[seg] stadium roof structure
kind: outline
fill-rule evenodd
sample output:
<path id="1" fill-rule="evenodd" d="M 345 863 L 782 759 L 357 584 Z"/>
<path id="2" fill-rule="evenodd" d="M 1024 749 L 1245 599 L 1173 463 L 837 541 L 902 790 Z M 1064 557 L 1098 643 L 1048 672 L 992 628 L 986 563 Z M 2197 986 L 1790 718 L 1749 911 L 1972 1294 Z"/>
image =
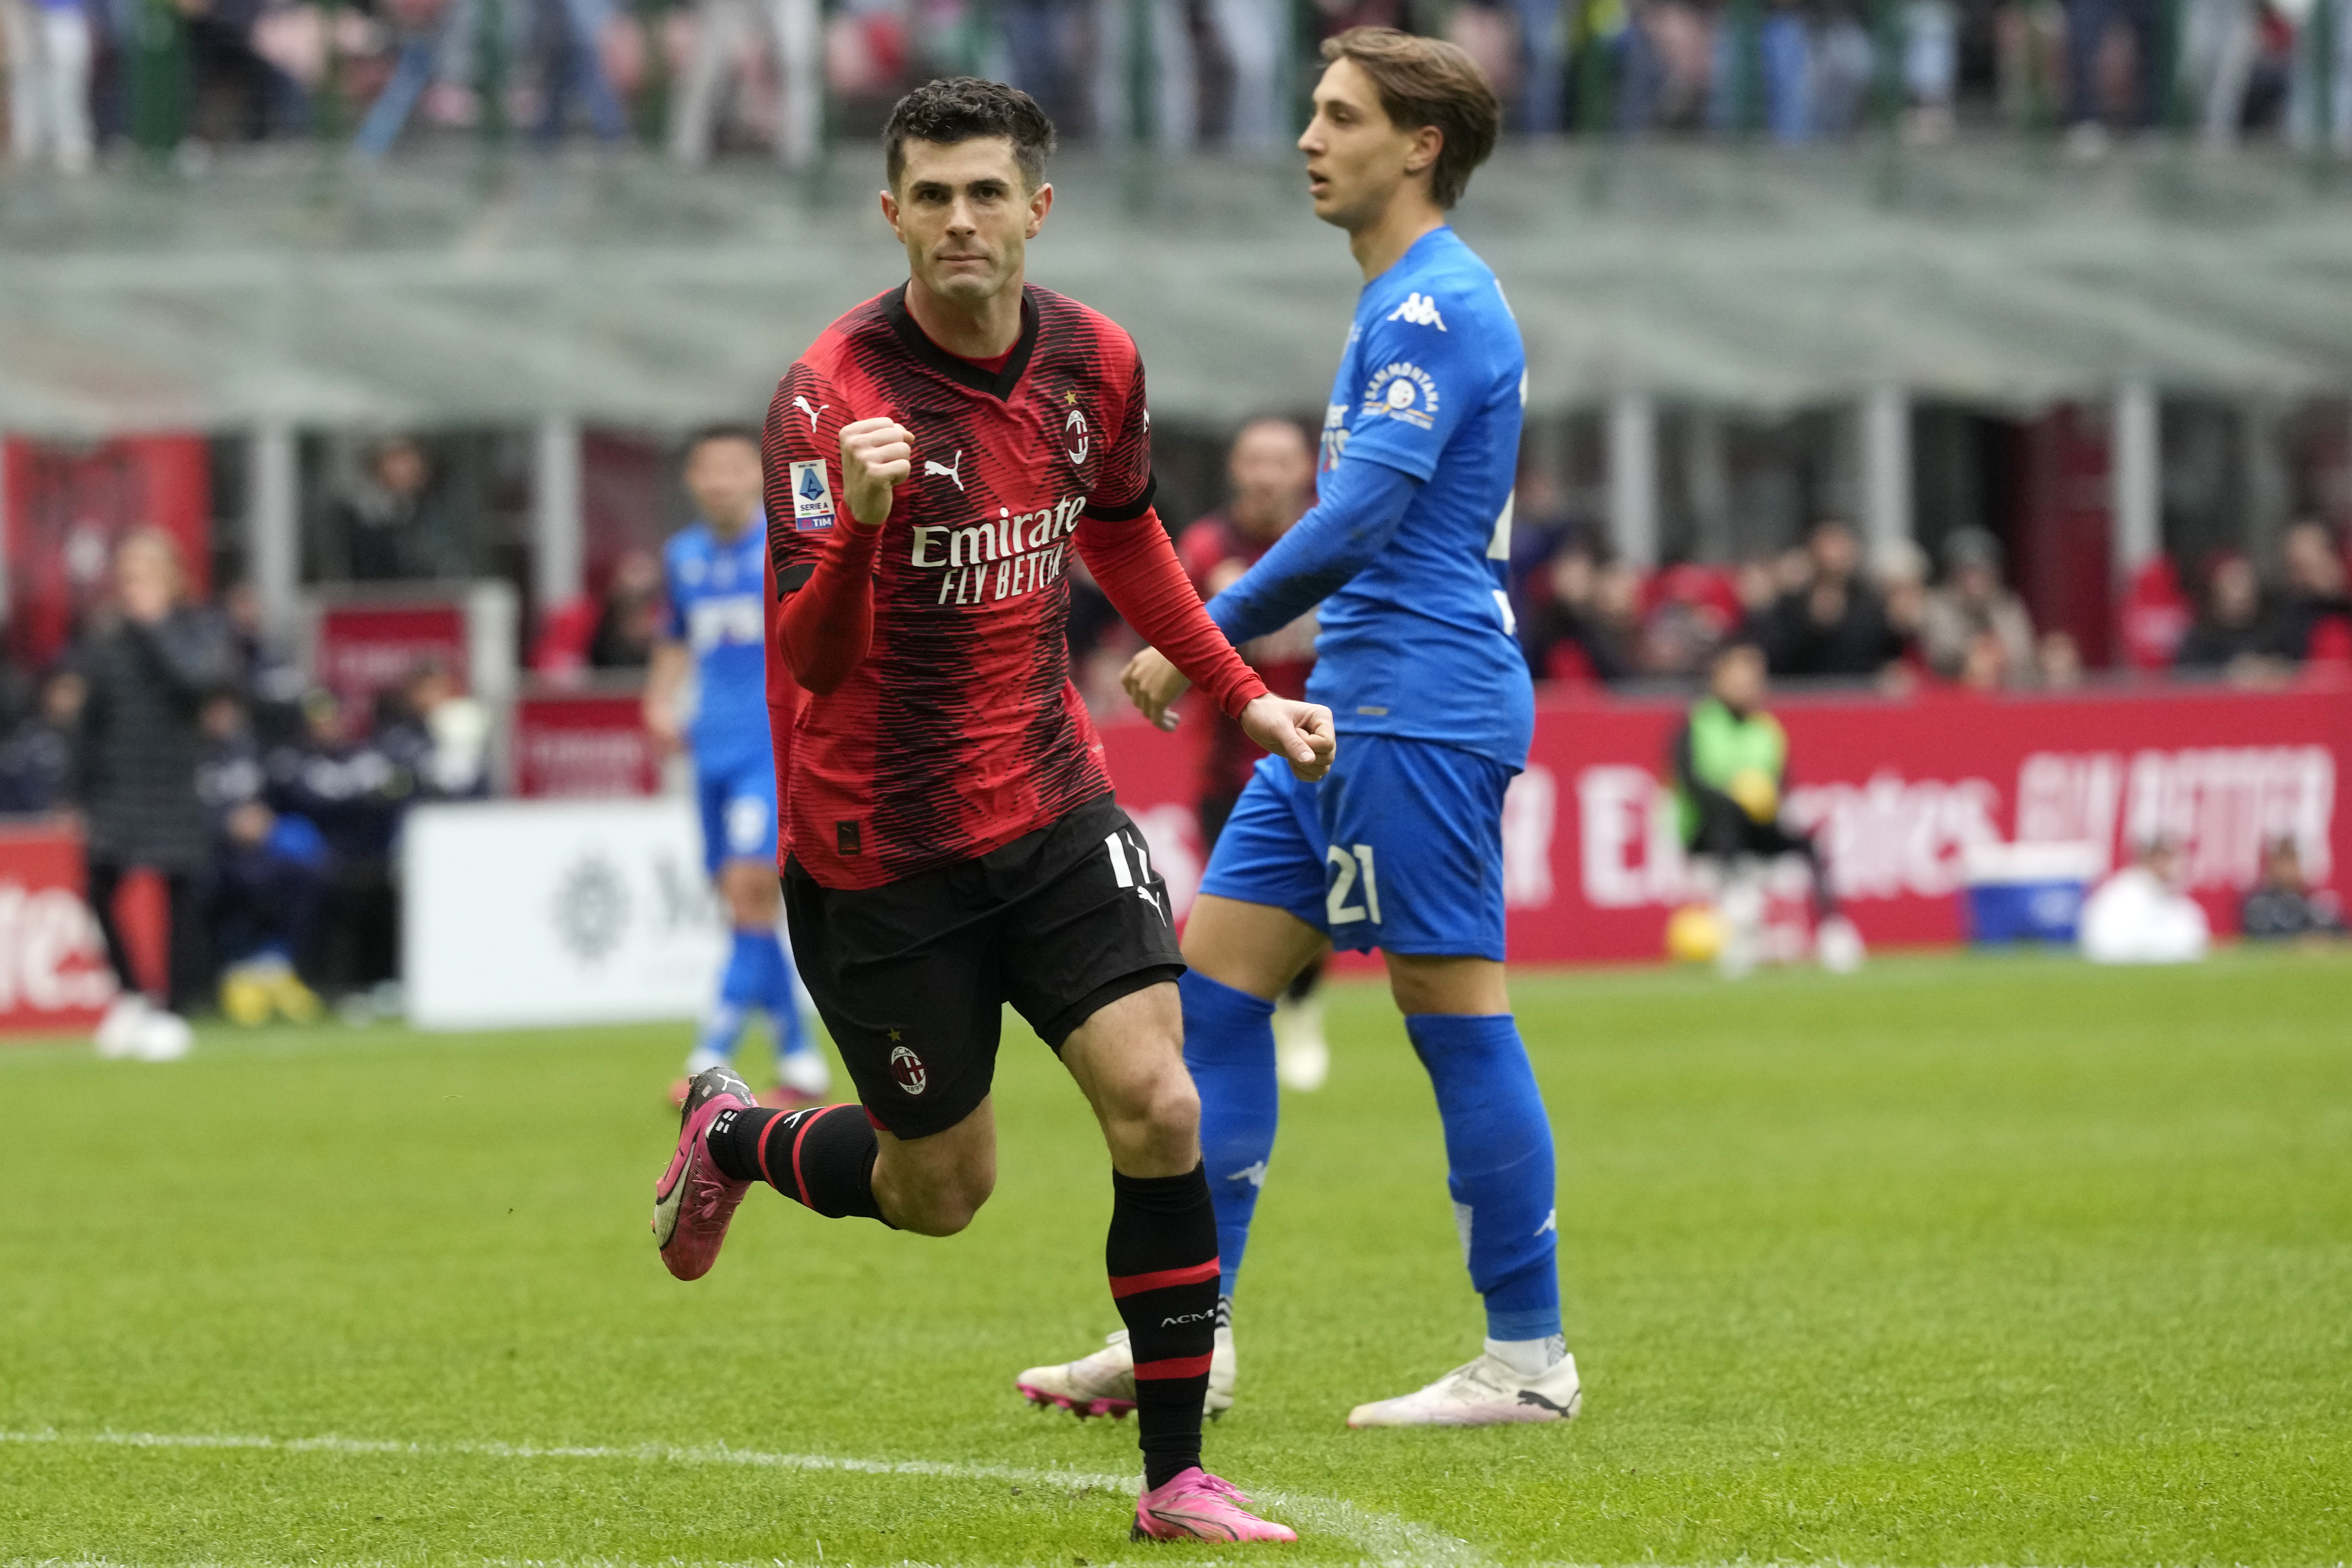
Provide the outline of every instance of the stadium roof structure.
<path id="1" fill-rule="evenodd" d="M 688 176 L 640 154 L 487 162 L 473 150 L 441 147 L 366 169 L 283 147 L 173 176 L 120 172 L 72 184 L 21 175 L 0 183 L 0 430 L 72 437 L 153 427 L 438 426 L 558 415 L 665 428 L 757 413 L 784 364 L 835 314 L 904 272 L 873 201 L 878 159 L 845 151 L 810 177 L 746 164 Z M 2290 396 L 2352 388 L 2352 187 L 2284 153 L 2208 160 L 2167 143 L 2084 167 L 2018 143 L 1924 151 L 1589 144 L 1510 150 L 1479 175 L 1457 225 L 1498 269 L 1528 342 L 1532 407 L 1591 406 L 1622 391 L 1771 410 L 1843 399 L 1878 385 L 1996 406 L 2035 407 L 2143 379 L 2163 388 Z M 1343 244 L 1307 213 L 1294 168 L 1137 155 L 1063 160 L 1052 226 L 1032 251 L 1032 277 L 1110 312 L 1141 342 L 1161 417 L 1226 426 L 1255 412 L 1321 406 L 1358 281 Z"/>

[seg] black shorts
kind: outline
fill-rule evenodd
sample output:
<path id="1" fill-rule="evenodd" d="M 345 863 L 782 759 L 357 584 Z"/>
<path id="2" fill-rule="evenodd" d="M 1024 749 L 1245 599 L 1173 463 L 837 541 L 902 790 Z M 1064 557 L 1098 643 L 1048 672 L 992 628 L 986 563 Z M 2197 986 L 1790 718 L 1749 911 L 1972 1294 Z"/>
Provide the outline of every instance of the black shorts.
<path id="1" fill-rule="evenodd" d="M 1010 1002 L 1056 1052 L 1076 1028 L 1108 1003 L 1183 973 L 1165 884 L 1151 868 L 1141 833 L 1109 795 L 1105 795 L 987 855 L 869 889 L 828 890 L 789 860 L 782 884 L 796 964 L 873 1120 L 899 1138 L 919 1138 L 949 1129 L 967 1117 L 990 1092 L 1004 1003 Z"/>

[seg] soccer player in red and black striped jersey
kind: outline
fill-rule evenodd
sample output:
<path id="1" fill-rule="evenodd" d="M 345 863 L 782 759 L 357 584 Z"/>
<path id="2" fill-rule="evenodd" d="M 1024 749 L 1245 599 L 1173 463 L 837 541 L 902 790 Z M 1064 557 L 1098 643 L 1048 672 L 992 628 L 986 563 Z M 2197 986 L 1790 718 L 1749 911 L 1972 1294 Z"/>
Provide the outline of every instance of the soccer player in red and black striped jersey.
<path id="1" fill-rule="evenodd" d="M 1270 695 L 1207 617 L 1155 513 L 1143 368 L 1127 334 L 1085 305 L 1024 283 L 1024 254 L 1054 203 L 1042 174 L 1054 132 L 1029 97 L 998 83 L 951 78 L 909 93 L 889 119 L 884 214 L 908 253 L 909 280 L 845 314 L 790 368 L 771 405 L 764 443 L 773 580 L 768 649 L 808 694 L 791 727 L 782 875 L 796 957 L 864 1103 L 793 1111 L 764 1110 L 725 1068 L 696 1079 L 653 1222 L 666 1263 L 686 1279 L 711 1267 L 735 1205 L 756 1181 L 825 1216 L 858 1215 L 929 1236 L 961 1231 L 993 1187 L 996 1149 L 990 1094 L 1002 1007 L 1009 1001 L 1059 1055 L 1097 1111 L 1114 1166 L 1108 1272 L 1134 1352 L 1145 1480 L 1134 1527 L 1139 1538 L 1294 1540 L 1200 1465 L 1201 1427 L 1217 1301 L 1217 1241 L 1174 983 L 1182 969 L 1165 889 L 1133 824 L 1114 802 L 1100 744 L 1066 671 L 1067 567 L 1075 549 L 1121 613 L 1260 744 L 1312 781 L 1330 766 L 1333 728 L 1328 710 Z"/>

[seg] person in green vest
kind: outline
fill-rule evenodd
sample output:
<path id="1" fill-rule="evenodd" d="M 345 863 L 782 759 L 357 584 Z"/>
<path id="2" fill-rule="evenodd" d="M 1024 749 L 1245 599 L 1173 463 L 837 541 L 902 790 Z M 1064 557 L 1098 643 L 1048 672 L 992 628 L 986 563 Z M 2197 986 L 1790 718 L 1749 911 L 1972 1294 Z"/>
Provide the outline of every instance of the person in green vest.
<path id="1" fill-rule="evenodd" d="M 1761 915 L 1762 895 L 1757 873 L 1761 865 L 1790 853 L 1802 857 L 1811 870 L 1816 909 L 1815 949 L 1824 966 L 1842 973 L 1859 965 L 1864 947 L 1853 923 L 1842 914 L 1812 836 L 1784 824 L 1780 810 L 1788 774 L 1788 739 L 1780 723 L 1764 707 L 1767 663 L 1759 646 L 1737 638 L 1718 647 L 1709 665 L 1709 689 L 1693 707 L 1673 744 L 1672 758 L 1679 834 L 1686 851 L 1718 888 L 1722 916 L 1728 927 L 1721 955 L 1726 972 L 1739 973 L 1754 962 L 1754 942 Z"/>

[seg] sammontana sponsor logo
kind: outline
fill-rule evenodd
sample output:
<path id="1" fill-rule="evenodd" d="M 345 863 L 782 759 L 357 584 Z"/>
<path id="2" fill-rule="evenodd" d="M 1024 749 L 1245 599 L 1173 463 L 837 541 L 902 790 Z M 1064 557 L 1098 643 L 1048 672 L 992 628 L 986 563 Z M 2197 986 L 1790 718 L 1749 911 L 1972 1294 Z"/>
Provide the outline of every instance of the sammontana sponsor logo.
<path id="1" fill-rule="evenodd" d="M 1018 513 L 1001 506 L 996 518 L 960 526 L 952 524 L 919 525 L 912 530 L 909 563 L 915 568 L 942 573 L 937 604 L 967 605 L 1017 596 L 1057 582 L 1064 572 L 1068 540 L 1088 499 L 1081 492 L 1040 510 Z"/>

